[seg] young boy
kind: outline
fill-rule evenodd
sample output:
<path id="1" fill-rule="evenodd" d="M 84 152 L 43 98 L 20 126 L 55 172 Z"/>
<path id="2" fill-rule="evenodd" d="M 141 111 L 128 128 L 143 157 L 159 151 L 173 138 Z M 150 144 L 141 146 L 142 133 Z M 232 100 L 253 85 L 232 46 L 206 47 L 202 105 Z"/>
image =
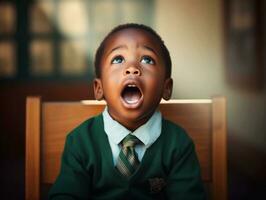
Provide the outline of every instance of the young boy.
<path id="1" fill-rule="evenodd" d="M 165 199 L 198 200 L 205 199 L 205 194 L 201 178 L 199 166 L 193 143 L 182 128 L 164 119 L 158 109 L 161 98 L 169 100 L 171 96 L 173 83 L 171 76 L 171 59 L 168 51 L 159 35 L 149 27 L 137 24 L 125 24 L 117 27 L 110 32 L 102 42 L 96 53 L 95 61 L 96 77 L 94 84 L 95 99 L 99 100 L 104 99 L 107 105 L 103 113 L 84 122 L 70 133 L 67 137 L 64 152 L 62 158 L 62 164 L 60 173 L 49 194 L 49 199 L 107 199 Z"/>

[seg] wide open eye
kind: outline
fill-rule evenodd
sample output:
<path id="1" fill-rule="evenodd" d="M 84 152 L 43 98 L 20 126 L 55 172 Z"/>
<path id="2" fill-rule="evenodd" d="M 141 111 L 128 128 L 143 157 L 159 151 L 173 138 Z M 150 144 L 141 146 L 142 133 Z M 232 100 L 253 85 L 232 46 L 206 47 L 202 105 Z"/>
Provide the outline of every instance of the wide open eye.
<path id="1" fill-rule="evenodd" d="M 143 56 L 141 60 L 141 63 L 145 64 L 149 64 L 154 65 L 155 63 L 155 61 L 149 56 Z"/>
<path id="2" fill-rule="evenodd" d="M 114 64 L 119 64 L 124 62 L 124 60 L 123 56 L 116 56 L 112 59 L 111 63 Z"/>

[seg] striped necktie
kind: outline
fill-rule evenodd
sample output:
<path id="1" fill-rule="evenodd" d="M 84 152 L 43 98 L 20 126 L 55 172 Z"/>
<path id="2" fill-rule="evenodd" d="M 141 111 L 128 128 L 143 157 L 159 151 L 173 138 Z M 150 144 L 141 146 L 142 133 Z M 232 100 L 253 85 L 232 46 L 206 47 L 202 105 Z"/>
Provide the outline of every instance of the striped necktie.
<path id="1" fill-rule="evenodd" d="M 135 145 L 140 144 L 141 144 L 141 142 L 136 136 L 129 134 L 122 140 L 121 145 L 121 150 L 119 154 L 116 167 L 121 174 L 127 177 L 129 177 L 134 173 L 138 166 L 140 162 L 139 161 L 136 153 L 134 149 Z"/>

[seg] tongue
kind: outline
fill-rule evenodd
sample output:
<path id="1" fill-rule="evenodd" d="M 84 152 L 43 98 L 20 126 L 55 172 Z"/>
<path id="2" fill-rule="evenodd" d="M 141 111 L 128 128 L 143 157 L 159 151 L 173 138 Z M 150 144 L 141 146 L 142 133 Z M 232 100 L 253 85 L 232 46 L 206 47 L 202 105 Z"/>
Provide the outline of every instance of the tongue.
<path id="1" fill-rule="evenodd" d="M 135 90 L 127 90 L 123 93 L 123 97 L 124 101 L 128 103 L 129 104 L 133 104 L 138 102 L 141 97 L 141 95 L 139 91 Z"/>

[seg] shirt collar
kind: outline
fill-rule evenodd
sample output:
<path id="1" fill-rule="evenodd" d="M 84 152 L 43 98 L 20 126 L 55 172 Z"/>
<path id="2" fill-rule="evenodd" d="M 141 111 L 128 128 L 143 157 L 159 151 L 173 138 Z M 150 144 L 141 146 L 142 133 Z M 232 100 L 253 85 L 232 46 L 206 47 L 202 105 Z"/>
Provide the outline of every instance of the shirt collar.
<path id="1" fill-rule="evenodd" d="M 155 111 L 154 113 L 148 121 L 133 132 L 132 132 L 126 128 L 118 122 L 113 119 L 108 112 L 107 106 L 103 112 L 104 129 L 110 141 L 118 145 L 127 135 L 131 133 L 132 134 L 136 136 L 146 147 L 147 148 L 154 143 L 156 139 L 160 136 L 161 132 L 162 120 L 162 116 L 160 112 L 159 111 Z"/>

